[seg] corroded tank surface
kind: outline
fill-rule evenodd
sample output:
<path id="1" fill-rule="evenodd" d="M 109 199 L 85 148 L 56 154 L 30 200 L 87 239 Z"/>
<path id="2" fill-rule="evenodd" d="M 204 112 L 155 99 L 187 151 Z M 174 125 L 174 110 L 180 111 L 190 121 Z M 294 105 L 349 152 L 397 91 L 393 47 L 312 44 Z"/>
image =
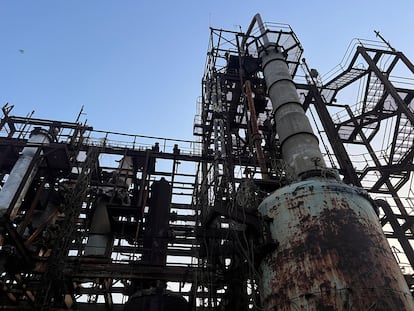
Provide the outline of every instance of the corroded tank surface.
<path id="1" fill-rule="evenodd" d="M 263 201 L 259 208 L 260 214 L 271 219 L 270 226 L 272 238 L 276 243 L 277 248 L 262 259 L 261 266 L 263 271 L 262 288 L 261 294 L 264 310 L 316 310 L 320 311 L 349 310 L 414 310 L 413 300 L 400 270 L 392 254 L 370 201 L 355 188 L 339 183 L 321 179 L 311 179 L 290 185 L 278 190 Z"/>

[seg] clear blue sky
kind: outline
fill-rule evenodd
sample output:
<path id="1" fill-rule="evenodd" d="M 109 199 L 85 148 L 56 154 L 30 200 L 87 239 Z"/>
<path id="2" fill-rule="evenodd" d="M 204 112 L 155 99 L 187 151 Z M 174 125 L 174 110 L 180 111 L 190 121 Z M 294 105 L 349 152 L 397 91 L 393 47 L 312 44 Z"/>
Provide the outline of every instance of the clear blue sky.
<path id="1" fill-rule="evenodd" d="M 393 46 L 414 60 L 413 27 L 414 0 L 397 0 L 299 1 L 253 0 L 166 1 L 153 0 L 0 0 L 0 104 L 9 103 L 15 105 L 14 114 L 24 115 L 35 109 L 35 117 L 70 121 L 74 121 L 83 104 L 88 122 L 97 129 L 176 138 L 191 139 L 196 98 L 201 95 L 201 82 L 206 56 L 209 34 L 209 26 L 233 30 L 246 29 L 255 13 L 260 12 L 264 21 L 286 23 L 290 24 L 302 43 L 309 64 L 323 74 L 338 64 L 352 38 L 376 39 L 373 30 L 379 30 Z"/>

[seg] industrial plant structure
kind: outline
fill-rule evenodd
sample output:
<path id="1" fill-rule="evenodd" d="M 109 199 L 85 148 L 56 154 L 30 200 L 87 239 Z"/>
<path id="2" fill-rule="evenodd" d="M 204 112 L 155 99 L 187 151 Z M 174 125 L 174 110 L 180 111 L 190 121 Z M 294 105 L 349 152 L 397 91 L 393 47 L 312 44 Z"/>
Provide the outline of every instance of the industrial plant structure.
<path id="1" fill-rule="evenodd" d="M 413 310 L 414 256 L 412 241 L 414 230 L 413 173 L 414 141 L 414 66 L 403 53 L 395 49 L 377 33 L 378 41 L 354 40 L 340 65 L 324 78 L 302 58 L 303 48 L 289 25 L 264 23 L 257 14 L 245 33 L 212 28 L 200 98 L 194 122 L 195 141 L 177 140 L 96 130 L 78 119 L 74 122 L 15 116 L 11 105 L 3 105 L 0 126 L 0 170 L 1 176 L 0 207 L 0 309 L 5 310 L 297 310 Z"/>

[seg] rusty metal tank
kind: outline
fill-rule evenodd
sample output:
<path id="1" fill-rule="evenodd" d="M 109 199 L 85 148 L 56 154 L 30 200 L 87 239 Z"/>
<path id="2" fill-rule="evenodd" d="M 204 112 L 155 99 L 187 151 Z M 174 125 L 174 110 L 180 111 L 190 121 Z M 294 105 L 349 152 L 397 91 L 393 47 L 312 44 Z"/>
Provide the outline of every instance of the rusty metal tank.
<path id="1" fill-rule="evenodd" d="M 264 257 L 261 263 L 262 274 L 261 295 L 264 310 L 315 310 L 319 311 L 372 310 L 414 310 L 414 306 L 412 296 L 390 249 L 371 203 L 358 189 L 329 179 L 313 178 L 279 189 L 263 201 L 259 208 L 260 213 L 270 221 L 271 235 L 277 246 L 275 250 Z"/>

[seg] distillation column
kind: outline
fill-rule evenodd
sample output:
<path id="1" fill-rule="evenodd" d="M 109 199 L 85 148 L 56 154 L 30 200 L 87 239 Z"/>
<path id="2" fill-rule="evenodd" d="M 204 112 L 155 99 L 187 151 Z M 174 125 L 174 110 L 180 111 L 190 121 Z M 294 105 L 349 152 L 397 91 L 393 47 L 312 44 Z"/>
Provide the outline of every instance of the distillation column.
<path id="1" fill-rule="evenodd" d="M 270 221 L 271 236 L 277 246 L 274 250 L 262 258 L 260 266 L 262 271 L 261 288 L 261 297 L 263 310 L 344 310 L 414 310 L 414 306 L 411 294 L 399 268 L 392 254 L 370 200 L 361 190 L 341 183 L 326 168 L 315 136 L 301 105 L 281 47 L 268 41 L 266 30 L 259 15 L 255 15 L 250 30 L 256 22 L 261 30 L 263 47 L 259 54 L 270 98 L 272 102 L 284 160 L 298 181 L 275 191 L 259 205 L 259 212 Z"/>
<path id="2" fill-rule="evenodd" d="M 49 144 L 51 140 L 49 132 L 41 128 L 35 128 L 31 133 L 28 142 L 29 146 L 26 146 L 22 151 L 0 192 L 0 218 L 8 213 L 9 213 L 9 217 L 12 221 L 16 216 L 18 211 L 30 185 L 36 174 L 40 163 L 39 157 L 41 153 L 42 145 Z"/>

